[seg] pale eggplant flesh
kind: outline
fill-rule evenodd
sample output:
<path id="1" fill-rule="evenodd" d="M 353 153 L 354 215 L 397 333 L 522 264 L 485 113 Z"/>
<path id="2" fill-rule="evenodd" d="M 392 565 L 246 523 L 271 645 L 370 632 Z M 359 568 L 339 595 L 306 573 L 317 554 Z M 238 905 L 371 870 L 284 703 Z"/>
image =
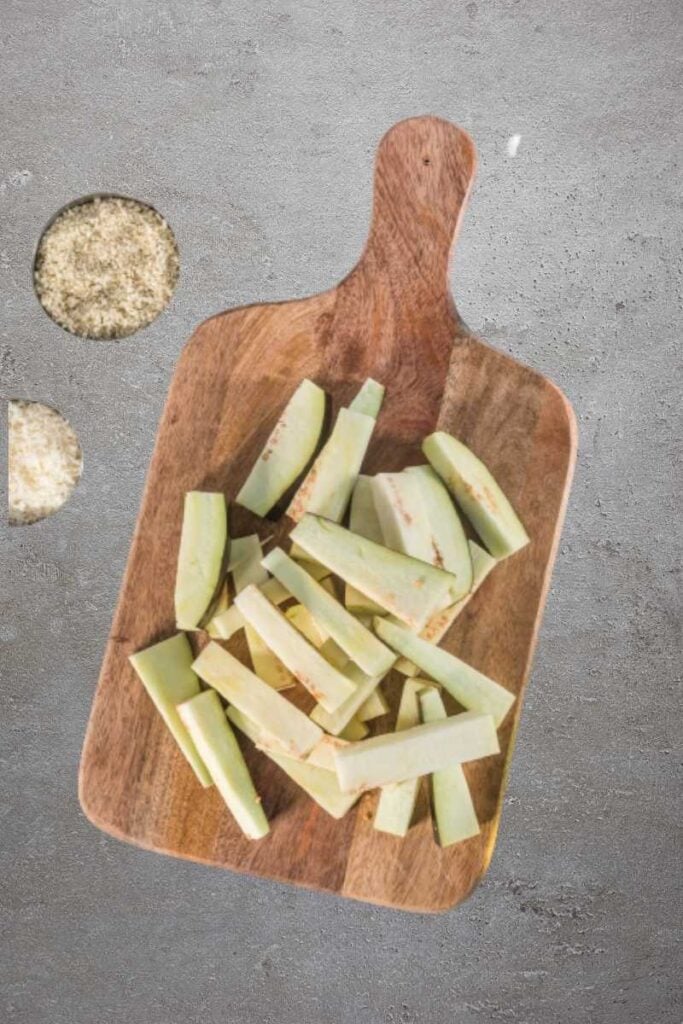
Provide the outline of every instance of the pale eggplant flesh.
<path id="1" fill-rule="evenodd" d="M 368 540 L 339 525 L 308 513 L 291 533 L 292 540 L 341 578 L 412 628 L 420 631 L 433 613 L 447 604 L 450 591 L 457 581 L 451 573 Z"/>
<path id="2" fill-rule="evenodd" d="M 260 516 L 277 515 L 290 490 L 307 470 L 319 449 L 325 428 L 329 409 L 328 397 L 322 389 L 308 379 L 304 379 L 292 396 L 277 422 L 236 498 L 236 503 Z"/>
<path id="3" fill-rule="evenodd" d="M 177 629 L 192 630 L 203 627 L 212 618 L 214 609 L 223 590 L 230 549 L 228 530 L 228 515 L 225 497 L 222 493 L 193 491 L 185 494 L 181 537 L 177 565 L 174 599 Z"/>
<path id="4" fill-rule="evenodd" d="M 423 453 L 444 482 L 474 527 L 491 555 L 498 559 L 504 558 L 516 552 L 529 543 L 529 536 L 508 499 L 485 464 L 463 443 L 445 432 L 435 432 L 424 440 L 422 447 Z"/>

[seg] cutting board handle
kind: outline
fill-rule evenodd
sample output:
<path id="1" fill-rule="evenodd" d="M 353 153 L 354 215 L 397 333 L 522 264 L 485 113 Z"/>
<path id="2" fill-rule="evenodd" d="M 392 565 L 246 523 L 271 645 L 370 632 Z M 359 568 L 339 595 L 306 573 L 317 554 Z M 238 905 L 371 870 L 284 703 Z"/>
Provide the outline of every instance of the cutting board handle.
<path id="1" fill-rule="evenodd" d="M 393 295 L 402 295 L 402 302 L 422 304 L 428 296 L 434 299 L 449 297 L 448 272 L 450 255 L 476 171 L 476 151 L 473 141 L 464 130 L 445 120 L 432 116 L 419 116 L 399 122 L 386 133 L 380 142 L 376 155 L 372 219 L 367 243 L 357 268 L 368 280 L 385 281 L 390 275 Z"/>

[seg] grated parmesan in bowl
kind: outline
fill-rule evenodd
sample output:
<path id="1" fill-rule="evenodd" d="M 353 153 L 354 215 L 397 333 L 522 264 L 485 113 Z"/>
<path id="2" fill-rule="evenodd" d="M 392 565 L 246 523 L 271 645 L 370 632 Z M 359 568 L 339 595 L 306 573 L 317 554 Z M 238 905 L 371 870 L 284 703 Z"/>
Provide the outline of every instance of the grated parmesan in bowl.
<path id="1" fill-rule="evenodd" d="M 53 513 L 67 501 L 82 472 L 82 454 L 76 434 L 63 416 L 53 409 L 38 402 L 13 400 L 8 403 L 8 432 L 9 438 L 8 489 L 9 525 L 21 525 L 33 523 Z"/>
<path id="2" fill-rule="evenodd" d="M 44 309 L 53 320 L 73 334 L 94 339 L 113 339 L 127 336 L 152 322 L 169 303 L 178 280 L 179 260 L 175 238 L 167 222 L 152 208 L 134 200 L 113 196 L 98 196 L 64 209 L 48 227 L 41 238 L 36 255 L 34 271 L 35 290 Z"/>

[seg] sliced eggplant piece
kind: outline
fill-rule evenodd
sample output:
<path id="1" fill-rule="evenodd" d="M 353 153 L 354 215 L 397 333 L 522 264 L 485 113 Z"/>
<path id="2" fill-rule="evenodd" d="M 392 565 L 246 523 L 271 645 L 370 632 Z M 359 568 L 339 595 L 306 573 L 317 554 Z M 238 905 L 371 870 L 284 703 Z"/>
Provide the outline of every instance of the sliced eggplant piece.
<path id="1" fill-rule="evenodd" d="M 246 536 L 232 539 L 230 569 L 236 594 L 252 584 L 261 586 L 267 582 L 268 574 L 261 565 L 263 555 L 261 542 L 257 533 Z"/>
<path id="2" fill-rule="evenodd" d="M 359 794 L 342 793 L 334 773 L 311 763 L 299 761 L 273 750 L 261 748 L 268 757 L 324 810 L 335 819 L 341 819 L 359 798 Z M 227 710 L 227 715 L 231 722 L 250 739 L 258 745 L 262 735 L 260 731 L 249 718 L 231 705 Z"/>
<path id="3" fill-rule="evenodd" d="M 322 628 L 307 608 L 300 604 L 295 604 L 286 609 L 285 616 L 306 639 L 319 651 L 329 639 L 329 635 Z M 348 660 L 344 654 L 344 663 Z"/>
<path id="4" fill-rule="evenodd" d="M 364 614 L 354 613 L 359 622 L 367 628 L 371 628 L 374 616 L 369 614 Z M 385 610 L 380 608 L 378 614 L 382 615 L 386 614 Z"/>
<path id="5" fill-rule="evenodd" d="M 312 572 L 312 566 L 320 571 L 325 568 L 314 559 L 313 559 L 302 549 L 293 542 L 290 546 L 289 554 L 292 559 L 304 563 L 304 566 L 308 572 Z"/>
<path id="6" fill-rule="evenodd" d="M 374 819 L 373 826 L 376 830 L 399 836 L 406 836 L 413 816 L 422 778 L 418 777 L 382 787 Z M 420 711 L 419 694 L 422 689 L 422 682 L 408 679 L 404 683 L 395 726 L 396 733 L 417 726 L 420 722 Z"/>
<path id="7" fill-rule="evenodd" d="M 335 712 L 330 713 L 323 708 L 321 704 L 317 704 L 310 713 L 311 720 L 333 735 L 350 738 L 345 731 L 347 727 L 359 709 L 376 688 L 383 676 L 367 676 L 356 666 L 350 663 L 345 670 L 345 674 L 356 683 L 356 690 Z"/>
<path id="8" fill-rule="evenodd" d="M 333 753 L 336 748 L 345 745 L 348 741 L 332 736 L 324 735 L 319 742 L 305 758 L 298 757 L 293 759 L 302 761 L 333 772 L 335 771 Z M 283 749 L 277 741 L 266 733 L 260 732 L 258 738 L 254 740 L 257 748 L 268 754 L 275 753 L 292 758 L 291 752 Z"/>
<path id="9" fill-rule="evenodd" d="M 227 506 L 223 493 L 192 491 L 185 494 L 183 519 L 175 585 L 175 608 L 177 629 L 188 630 L 197 629 L 210 620 L 213 608 L 223 586 L 229 551 Z"/>
<path id="10" fill-rule="evenodd" d="M 178 706 L 178 713 L 194 742 L 218 790 L 237 823 L 248 838 L 255 840 L 262 838 L 271 830 L 238 743 L 229 724 L 218 696 L 213 690 L 207 690 Z"/>
<path id="11" fill-rule="evenodd" d="M 364 722 L 370 721 L 383 716 L 388 713 L 390 709 L 388 701 L 378 686 L 360 707 L 356 715 L 359 721 Z"/>
<path id="12" fill-rule="evenodd" d="M 211 613 L 211 618 L 205 628 L 208 634 L 212 638 L 218 638 L 219 635 L 213 626 L 213 620 L 218 616 L 229 609 L 231 601 L 227 579 L 222 585 L 217 599 Z"/>
<path id="13" fill-rule="evenodd" d="M 223 640 L 229 640 L 237 632 L 245 626 L 244 620 L 238 608 L 234 604 L 225 611 L 213 618 L 210 623 L 211 635 Z M 260 588 L 262 593 L 275 605 L 280 605 L 291 599 L 291 595 L 278 580 L 271 578 Z M 329 575 L 329 570 L 323 566 L 317 567 L 311 564 L 307 566 L 307 570 L 315 579 L 321 579 Z"/>
<path id="14" fill-rule="evenodd" d="M 431 533 L 432 555 L 430 561 L 454 574 L 458 582 L 458 586 L 451 596 L 455 602 L 461 599 L 470 592 L 473 576 L 473 568 L 469 544 L 463 527 L 448 491 L 437 474 L 430 466 L 422 465 L 406 469 L 403 473 L 417 481 Z"/>
<path id="15" fill-rule="evenodd" d="M 369 728 L 366 723 L 360 722 L 356 717 L 352 717 L 346 725 L 338 734 L 337 738 L 345 740 L 349 742 L 356 742 L 365 738 L 369 733 Z"/>
<path id="16" fill-rule="evenodd" d="M 275 606 L 254 586 L 249 586 L 234 599 L 246 622 L 254 628 L 277 656 L 325 709 L 332 714 L 354 691 L 354 683 L 345 675 L 328 663 L 316 649 L 310 644 Z"/>
<path id="17" fill-rule="evenodd" d="M 273 736 L 283 748 L 291 751 L 293 757 L 306 756 L 322 736 L 322 730 L 317 726 L 301 711 L 247 668 L 231 654 L 215 642 L 211 642 L 204 649 L 194 663 L 193 668 L 197 675 L 229 702 L 255 722 L 263 731 Z"/>
<path id="18" fill-rule="evenodd" d="M 365 627 L 299 565 L 280 548 L 275 548 L 263 559 L 262 566 L 283 584 L 308 610 L 315 620 L 355 664 L 370 675 L 387 673 L 395 660 L 393 652 L 378 640 L 376 636 Z"/>
<path id="19" fill-rule="evenodd" d="M 452 763 L 461 763 L 499 753 L 499 745 L 492 716 L 471 712 L 464 712 L 441 721 L 418 725 L 401 731 L 378 736 L 338 749 L 334 754 L 338 779 L 343 792 L 357 792 L 411 779 L 440 770 Z"/>
<path id="20" fill-rule="evenodd" d="M 212 611 L 212 617 L 226 610 L 230 607 L 231 600 L 229 587 L 227 578 L 223 583 L 219 592 L 216 602 Z"/>
<path id="21" fill-rule="evenodd" d="M 235 539 L 232 544 L 232 553 L 233 565 L 232 572 L 235 594 L 241 593 L 249 585 L 264 586 L 268 580 L 268 574 L 261 564 L 263 555 L 261 542 L 257 534 Z M 270 649 L 257 632 L 247 625 L 245 629 L 245 637 L 253 669 L 257 676 L 277 690 L 287 689 L 295 685 L 295 678 Z"/>
<path id="22" fill-rule="evenodd" d="M 449 494 L 439 478 L 429 465 L 407 469 L 400 473 L 381 473 L 372 479 L 373 496 L 385 543 L 388 547 L 428 562 L 453 574 L 457 583 L 451 588 L 450 599 L 459 600 L 470 590 L 472 576 L 472 569 L 467 539 Z"/>
<path id="23" fill-rule="evenodd" d="M 416 635 L 399 624 L 377 617 L 374 624 L 376 632 L 389 645 L 400 654 L 414 662 L 427 676 L 439 683 L 465 708 L 492 716 L 498 729 L 515 701 L 515 695 L 499 684 L 445 650 Z"/>
<path id="24" fill-rule="evenodd" d="M 129 660 L 169 730 L 202 786 L 207 787 L 212 785 L 212 779 L 177 711 L 177 705 L 197 695 L 200 691 L 199 681 L 192 668 L 194 658 L 188 639 L 182 632 L 130 656 Z"/>
<path id="25" fill-rule="evenodd" d="M 385 387 L 377 382 L 373 378 L 368 378 L 349 405 L 349 409 L 354 412 L 362 413 L 376 419 L 379 414 L 383 402 L 385 391 Z"/>
<path id="26" fill-rule="evenodd" d="M 333 667 L 345 671 L 349 664 L 349 660 L 345 653 L 332 639 L 328 637 L 310 613 L 303 605 L 298 604 L 292 606 L 286 610 L 285 614 L 288 619 L 295 627 L 321 654 Z"/>
<path id="27" fill-rule="evenodd" d="M 292 688 L 296 683 L 295 677 L 272 651 L 257 632 L 248 625 L 245 625 L 245 637 L 253 669 L 255 674 L 274 689 L 280 691 Z"/>
<path id="28" fill-rule="evenodd" d="M 349 527 L 352 532 L 377 543 L 383 544 L 383 537 L 382 530 L 375 507 L 372 488 L 372 478 L 364 475 L 359 475 L 352 495 L 350 511 Z M 345 584 L 345 604 L 348 610 L 358 616 L 384 614 L 384 609 L 349 584 Z"/>
<path id="29" fill-rule="evenodd" d="M 383 543 L 382 528 L 376 511 L 373 493 L 373 477 L 368 475 L 360 474 L 356 482 L 352 497 L 349 522 L 351 531 L 377 543 Z"/>
<path id="30" fill-rule="evenodd" d="M 375 421 L 371 416 L 341 408 L 331 434 L 290 504 L 286 514 L 297 523 L 308 511 L 336 522 L 341 521 L 345 513 L 375 426 Z"/>
<path id="31" fill-rule="evenodd" d="M 479 834 L 480 828 L 467 781 L 461 764 L 455 763 L 435 772 L 430 777 L 431 797 L 434 825 L 440 847 L 446 847 Z M 434 687 L 420 693 L 419 698 L 422 720 L 427 723 L 446 719 L 447 715 L 441 695 Z"/>
<path id="32" fill-rule="evenodd" d="M 420 633 L 422 638 L 434 644 L 438 644 L 461 612 L 498 562 L 474 541 L 469 541 L 469 545 L 473 569 L 473 576 L 472 585 L 469 593 L 459 601 L 436 613 L 429 621 Z M 409 677 L 418 676 L 419 668 L 406 658 L 400 657 L 394 665 L 396 670 Z"/>
<path id="33" fill-rule="evenodd" d="M 292 532 L 292 538 L 310 554 L 336 574 L 415 630 L 422 629 L 432 614 L 444 606 L 451 588 L 457 584 L 456 578 L 446 571 L 397 552 L 368 540 L 336 524 L 312 515 L 306 515 Z"/>
<path id="34" fill-rule="evenodd" d="M 327 397 L 324 391 L 310 380 L 304 379 L 290 399 L 236 498 L 238 504 L 261 516 L 267 515 L 277 504 L 297 479 L 306 471 L 318 448 L 326 419 Z"/>
<path id="35" fill-rule="evenodd" d="M 321 586 L 335 599 L 338 600 L 339 598 L 336 582 L 330 574 L 319 580 Z"/>
<path id="36" fill-rule="evenodd" d="M 507 498 L 484 463 L 460 441 L 445 432 L 435 432 L 424 440 L 422 447 L 424 454 L 458 502 L 491 554 L 498 560 L 509 556 L 529 543 L 529 536 Z"/>
<path id="37" fill-rule="evenodd" d="M 307 757 L 307 763 L 313 764 L 319 767 L 332 772 L 336 774 L 334 759 L 334 750 L 346 745 L 349 741 L 333 736 L 325 735 Z"/>
<path id="38" fill-rule="evenodd" d="M 431 529 L 423 503 L 419 484 L 417 479 L 405 473 L 381 473 L 372 478 L 372 488 L 375 507 L 382 531 L 384 544 L 394 550 L 431 564 L 436 564 Z"/>

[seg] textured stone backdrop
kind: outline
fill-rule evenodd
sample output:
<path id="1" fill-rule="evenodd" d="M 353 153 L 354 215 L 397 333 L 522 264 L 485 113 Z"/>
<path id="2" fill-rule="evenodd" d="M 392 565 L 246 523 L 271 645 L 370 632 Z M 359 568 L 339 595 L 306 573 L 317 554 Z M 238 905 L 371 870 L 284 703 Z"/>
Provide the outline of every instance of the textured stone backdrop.
<path id="1" fill-rule="evenodd" d="M 43 524 L 5 531 L 0 616 L 1 699 L 0 876 L 3 931 L 0 1018 L 12 1024 L 677 1024 L 681 1017 L 677 823 L 680 819 L 677 704 L 680 657 L 680 348 L 681 53 L 683 20 L 677 0 L 574 0 L 570 3 L 424 0 L 263 2 L 206 0 L 5 0 L 1 10 L 0 361 L 3 396 L 41 399 L 59 408 L 78 430 L 86 454 L 83 478 L 69 506 Z M 196 322 L 232 304 L 305 295 L 331 285 L 353 265 L 368 224 L 372 155 L 381 132 L 401 116 L 434 112 L 464 124 L 478 143 L 481 168 L 453 270 L 453 291 L 465 321 L 493 342 L 558 381 L 574 403 L 580 424 L 580 461 L 520 733 L 498 847 L 490 872 L 471 900 L 445 917 L 406 916 L 161 858 L 105 838 L 84 820 L 76 799 L 76 774 L 83 733 L 166 388 L 180 348 Z M 181 282 L 172 306 L 149 330 L 119 344 L 70 338 L 44 315 L 31 290 L 31 261 L 41 229 L 59 207 L 83 194 L 111 190 L 149 201 L 169 219 L 181 247 Z M 523 137 L 514 159 L 505 145 L 514 132 Z"/>

